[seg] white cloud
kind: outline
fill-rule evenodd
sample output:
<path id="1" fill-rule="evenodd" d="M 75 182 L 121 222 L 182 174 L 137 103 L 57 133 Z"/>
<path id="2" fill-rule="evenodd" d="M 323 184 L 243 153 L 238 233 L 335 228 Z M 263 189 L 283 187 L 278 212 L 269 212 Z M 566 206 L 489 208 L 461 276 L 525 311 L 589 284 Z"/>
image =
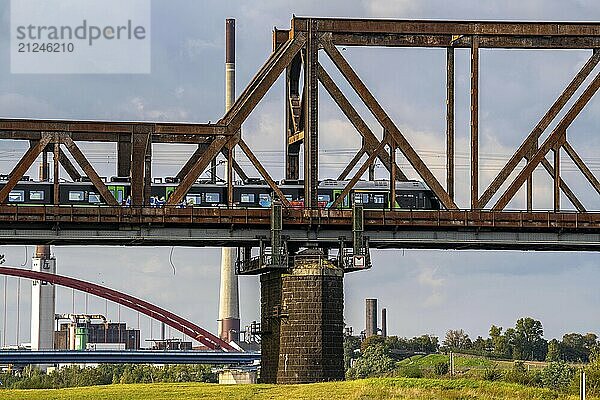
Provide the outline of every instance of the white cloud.
<path id="1" fill-rule="evenodd" d="M 445 281 L 445 279 L 437 275 L 438 269 L 433 267 L 420 267 L 417 277 L 417 282 L 423 287 L 429 291 L 423 302 L 423 306 L 429 308 L 440 306 L 444 303 L 445 297 L 443 292 Z"/>
<path id="2" fill-rule="evenodd" d="M 123 112 L 134 116 L 134 119 L 150 121 L 184 121 L 188 119 L 188 111 L 179 107 L 148 107 L 147 102 L 143 97 L 133 97 L 125 104 Z"/>
<path id="3" fill-rule="evenodd" d="M 182 47 L 182 51 L 187 57 L 191 58 L 195 58 L 202 55 L 207 49 L 219 49 L 222 45 L 215 40 L 208 40 L 201 38 L 189 38 L 184 41 Z"/>
<path id="4" fill-rule="evenodd" d="M 0 95 L 0 115 L 13 118 L 19 117 L 26 118 L 47 118 L 49 117 L 56 118 L 64 114 L 54 105 L 47 101 L 36 96 L 32 96 L 19 93 L 6 93 Z"/>
<path id="5" fill-rule="evenodd" d="M 407 14 L 420 10 L 421 6 L 418 1 L 412 0 L 366 0 L 362 2 L 368 16 L 375 17 L 385 17 L 398 19 L 405 18 Z"/>

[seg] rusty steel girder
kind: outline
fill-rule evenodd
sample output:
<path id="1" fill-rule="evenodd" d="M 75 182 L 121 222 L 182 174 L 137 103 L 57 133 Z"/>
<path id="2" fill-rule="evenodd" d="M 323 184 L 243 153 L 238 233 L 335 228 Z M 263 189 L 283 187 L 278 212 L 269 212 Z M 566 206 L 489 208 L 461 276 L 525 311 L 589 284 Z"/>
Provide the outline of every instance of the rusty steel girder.
<path id="1" fill-rule="evenodd" d="M 300 179 L 300 170 L 304 171 L 305 207 L 317 207 L 319 172 L 318 81 L 323 86 L 361 136 L 362 147 L 338 176 L 343 180 L 357 170 L 343 191 L 347 194 L 366 171 L 373 180 L 372 162 L 378 158 L 390 174 L 390 182 L 407 179 L 406 173 L 398 168 L 396 150 L 401 152 L 414 170 L 436 195 L 445 209 L 456 211 L 454 161 L 455 144 L 454 85 L 456 47 L 471 50 L 471 83 L 470 188 L 470 209 L 477 210 L 489 208 L 491 200 L 503 186 L 508 186 L 493 206 L 493 210 L 503 210 L 523 184 L 527 186 L 527 210 L 532 211 L 533 171 L 539 167 L 547 171 L 554 181 L 554 211 L 561 211 L 560 196 L 562 191 L 579 212 L 585 212 L 585 207 L 560 175 L 560 150 L 564 150 L 596 191 L 600 194 L 599 180 L 567 141 L 566 130 L 597 91 L 598 75 L 540 147 L 538 141 L 600 61 L 600 23 L 391 20 L 293 17 L 289 30 L 274 30 L 273 35 L 273 52 L 224 116 L 215 124 L 80 121 L 0 119 L 0 139 L 30 140 L 32 146 L 11 173 L 9 182 L 0 192 L 0 204 L 39 154 L 46 154 L 56 135 L 60 137 L 56 158 L 73 180 L 80 174 L 59 147 L 65 145 L 105 199 L 112 204 L 105 186 L 75 143 L 79 141 L 118 142 L 118 176 L 131 176 L 133 204 L 147 204 L 151 175 L 151 143 L 195 143 L 199 147 L 176 175 L 181 181 L 167 204 L 175 204 L 182 199 L 204 170 L 221 154 L 243 179 L 248 177 L 233 158 L 233 147 L 240 146 L 252 164 L 284 204 L 288 203 L 269 173 L 241 138 L 241 126 L 283 72 L 286 76 L 285 105 L 285 175 L 287 179 Z M 590 58 L 540 120 L 482 194 L 479 189 L 479 80 L 480 48 L 594 49 Z M 442 47 L 446 49 L 446 186 L 442 185 L 378 101 L 336 46 Z M 379 139 L 319 62 L 320 49 L 326 53 L 378 122 L 386 135 L 383 141 Z M 523 159 L 528 163 L 514 179 L 508 180 Z M 304 149 L 304 161 L 299 158 L 301 145 Z M 554 157 L 550 161 L 545 158 L 552 149 Z M 395 195 L 395 184 L 390 184 L 390 194 Z"/>

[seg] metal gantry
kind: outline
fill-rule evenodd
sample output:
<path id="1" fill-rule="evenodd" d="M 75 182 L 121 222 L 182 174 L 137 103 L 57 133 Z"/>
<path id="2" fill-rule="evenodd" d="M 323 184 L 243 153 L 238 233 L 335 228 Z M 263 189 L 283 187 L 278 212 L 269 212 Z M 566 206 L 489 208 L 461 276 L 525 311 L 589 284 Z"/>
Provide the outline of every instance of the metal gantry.
<path id="1" fill-rule="evenodd" d="M 132 205 L 142 207 L 137 211 L 115 211 L 107 217 L 105 210 L 70 212 L 76 216 L 87 213 L 88 224 L 96 217 L 98 223 L 133 213 L 139 226 L 148 225 L 157 215 L 167 222 L 176 216 L 169 210 L 142 210 L 148 204 L 152 174 L 152 143 L 197 143 L 198 148 L 177 174 L 179 183 L 166 206 L 177 205 L 217 155 L 223 154 L 230 161 L 227 175 L 230 194 L 233 186 L 232 169 L 243 179 L 247 176 L 232 156 L 234 147 L 239 147 L 289 212 L 283 222 L 292 229 L 310 219 L 310 228 L 317 218 L 321 228 L 333 220 L 329 217 L 335 210 L 318 210 L 319 160 L 319 82 L 358 132 L 362 140 L 362 147 L 340 174 L 339 179 L 349 181 L 331 208 L 336 207 L 368 170 L 372 174 L 373 163 L 378 159 L 389 173 L 390 193 L 395 195 L 395 182 L 407 180 L 407 173 L 398 166 L 395 153 L 401 152 L 412 168 L 440 200 L 443 210 L 439 212 L 422 212 L 417 220 L 422 222 L 411 229 L 430 230 L 450 215 L 455 228 L 464 223 L 469 226 L 474 211 L 489 223 L 488 229 L 498 229 L 497 221 L 510 221 L 511 226 L 503 229 L 526 230 L 529 222 L 539 220 L 539 215 L 533 212 L 533 173 L 540 166 L 554 181 L 552 213 L 546 216 L 548 229 L 559 229 L 554 221 L 571 221 L 571 213 L 566 213 L 560 202 L 562 192 L 576 208 L 576 221 L 587 221 L 585 227 L 578 222 L 568 229 L 596 234 L 600 229 L 597 214 L 590 213 L 560 175 L 560 154 L 563 149 L 600 196 L 600 182 L 569 141 L 567 131 L 600 87 L 600 74 L 596 74 L 586 87 L 582 88 L 600 60 L 600 23 L 540 22 L 489 22 L 313 18 L 293 17 L 289 30 L 275 30 L 273 34 L 273 52 L 229 110 L 217 123 L 197 124 L 126 122 L 50 121 L 0 119 L 0 139 L 30 140 L 30 147 L 12 171 L 8 182 L 0 191 L 0 203 L 5 203 L 8 194 L 40 154 L 53 151 L 56 171 L 60 163 L 74 181 L 82 176 L 62 150 L 64 146 L 108 204 L 116 207 L 116 202 L 78 145 L 80 141 L 117 142 L 117 175 L 131 177 Z M 480 50 L 489 48 L 510 49 L 581 49 L 590 51 L 590 57 L 527 136 L 488 186 L 480 191 L 479 162 L 479 83 L 482 78 L 479 70 Z M 442 185 L 407 138 L 341 52 L 337 46 L 421 47 L 446 49 L 447 93 L 446 128 L 446 186 Z M 241 126 L 281 74 L 285 74 L 285 177 L 291 181 L 304 177 L 305 210 L 296 214 L 272 177 L 241 136 Z M 469 49 L 471 76 L 470 183 L 468 188 L 455 187 L 455 49 Z M 378 138 L 319 61 L 322 50 L 385 131 L 382 140 Z M 523 184 L 527 189 L 527 209 L 518 214 L 502 213 Z M 386 232 L 389 216 L 401 210 L 372 211 L 376 215 L 365 229 Z M 469 210 L 459 211 L 454 195 L 460 190 L 470 192 Z M 23 214 L 2 208 L 0 219 L 17 223 Z M 226 224 L 224 214 L 238 211 L 220 210 L 203 214 Z M 44 218 L 64 218 L 64 212 L 43 207 Z M 557 117 L 563 115 L 540 145 L 540 139 Z M 526 166 L 516 173 L 517 165 L 524 160 Z M 553 163 L 545 158 L 552 150 Z M 304 159 L 299 159 L 303 147 Z"/>

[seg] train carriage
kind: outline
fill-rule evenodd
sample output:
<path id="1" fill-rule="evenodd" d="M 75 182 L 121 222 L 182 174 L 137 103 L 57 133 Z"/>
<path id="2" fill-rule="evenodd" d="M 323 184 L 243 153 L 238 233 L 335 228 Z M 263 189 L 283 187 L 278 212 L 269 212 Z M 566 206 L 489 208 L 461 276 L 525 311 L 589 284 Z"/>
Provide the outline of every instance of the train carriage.
<path id="1" fill-rule="evenodd" d="M 350 208 L 354 205 L 361 205 L 367 209 L 390 209 L 392 205 L 389 196 L 389 180 L 377 180 L 375 181 L 358 181 L 354 187 L 338 206 L 340 208 Z M 396 182 L 396 198 L 393 206 L 397 209 L 440 209 L 440 203 L 433 193 L 423 182 L 415 181 Z M 270 208 L 274 194 L 272 190 L 264 181 L 253 180 L 246 183 L 236 183 L 233 188 L 233 206 L 243 208 Z M 184 198 L 186 206 L 213 207 L 228 206 L 228 185 L 221 183 L 208 183 L 203 181 L 194 184 Z M 7 197 L 8 204 L 53 204 L 53 182 L 37 182 L 25 180 L 19 182 Z M 104 205 L 105 201 L 91 182 L 62 182 L 59 189 L 60 205 Z M 349 181 L 326 180 L 319 183 L 318 192 L 318 207 L 329 208 L 339 198 Z M 279 186 L 284 195 L 294 208 L 304 208 L 304 189 L 302 181 L 282 181 Z M 157 178 L 152 185 L 150 205 L 162 207 L 176 189 L 177 183 L 172 182 L 164 183 L 161 178 Z M 126 205 L 130 204 L 130 183 L 121 179 L 117 180 L 113 178 L 107 187 L 119 204 Z M 6 178 L 3 183 L 0 177 L 0 188 L 4 186 Z"/>

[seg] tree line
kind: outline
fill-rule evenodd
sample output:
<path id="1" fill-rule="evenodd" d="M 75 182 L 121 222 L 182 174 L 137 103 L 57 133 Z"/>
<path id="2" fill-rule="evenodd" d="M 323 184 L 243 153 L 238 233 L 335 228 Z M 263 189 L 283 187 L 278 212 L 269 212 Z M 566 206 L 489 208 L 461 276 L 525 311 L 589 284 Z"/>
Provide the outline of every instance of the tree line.
<path id="1" fill-rule="evenodd" d="M 559 361 L 589 363 L 590 355 L 600 344 L 597 334 L 591 333 L 570 333 L 563 335 L 562 340 L 554 339 L 549 341 L 543 338 L 543 327 L 541 322 L 529 317 L 517 319 L 515 326 L 507 329 L 493 324 L 489 330 L 489 337 L 485 338 L 479 336 L 473 341 L 463 329 L 447 331 L 441 347 L 441 351 L 451 351 L 482 355 L 495 358 L 530 361 Z"/>
<path id="2" fill-rule="evenodd" d="M 161 366 L 134 364 L 103 364 L 96 367 L 81 367 L 76 365 L 68 366 L 53 370 L 47 374 L 37 368 L 30 366 L 26 367 L 20 374 L 4 373 L 0 374 L 0 388 L 11 389 L 52 389 L 100 385 L 138 383 L 154 383 L 163 382 L 167 383 L 186 382 L 217 382 L 217 376 L 208 365 L 167 365 Z"/>
<path id="3" fill-rule="evenodd" d="M 540 321 L 528 317 L 517 320 L 514 327 L 507 328 L 491 325 L 487 339 L 479 336 L 473 341 L 463 329 L 448 330 L 443 341 L 439 344 L 439 338 L 429 335 L 407 338 L 372 336 L 365 339 L 353 336 L 346 336 L 344 343 L 344 358 L 347 379 L 355 379 L 379 376 L 396 376 L 412 378 L 433 377 L 450 377 L 449 352 L 460 353 L 462 360 L 475 360 L 471 355 L 484 356 L 481 368 L 472 368 L 476 363 L 457 371 L 458 376 L 494 381 L 499 380 L 537 387 L 542 387 L 562 392 L 576 393 L 578 389 L 580 369 L 584 369 L 588 377 L 587 384 L 588 391 L 595 395 L 600 394 L 600 343 L 596 334 L 567 333 L 560 339 L 546 340 L 543 336 L 543 327 Z M 414 361 L 426 357 L 435 361 L 431 364 L 415 364 Z M 524 364 L 528 361 L 546 361 L 533 368 Z M 416 355 L 408 363 L 400 360 Z M 505 361 L 514 360 L 511 365 Z"/>

